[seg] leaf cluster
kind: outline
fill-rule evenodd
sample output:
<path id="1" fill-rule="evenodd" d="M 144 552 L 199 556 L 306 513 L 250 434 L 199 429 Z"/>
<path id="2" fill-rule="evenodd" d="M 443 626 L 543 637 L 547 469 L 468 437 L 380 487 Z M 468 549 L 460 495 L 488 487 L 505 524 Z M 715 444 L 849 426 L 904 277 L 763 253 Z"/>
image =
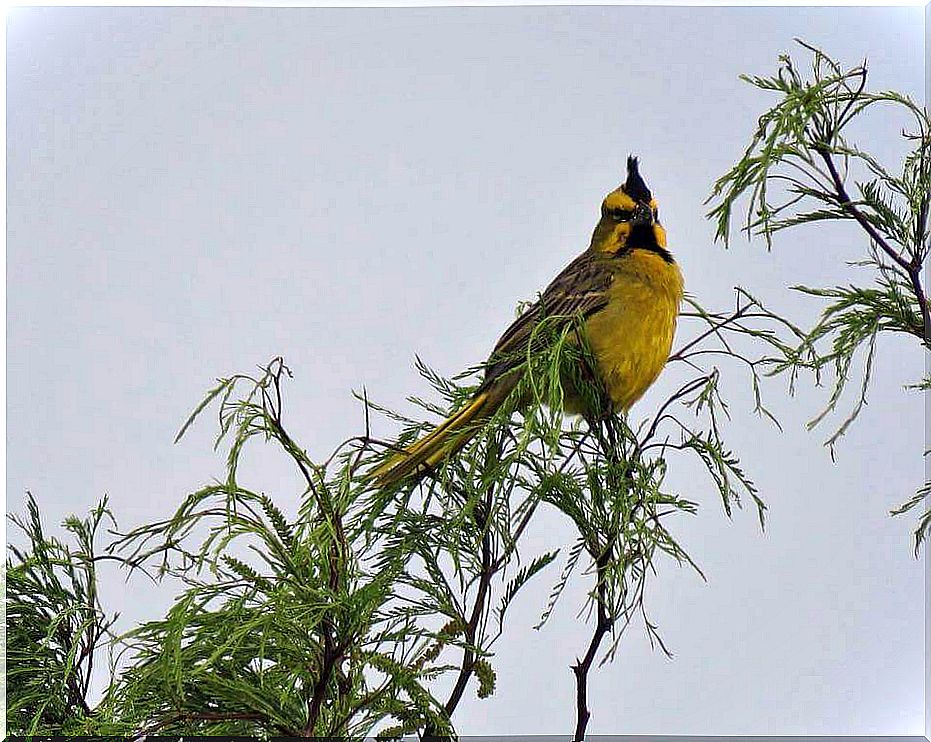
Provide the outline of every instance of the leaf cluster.
<path id="1" fill-rule="evenodd" d="M 375 488 L 365 473 L 466 402 L 478 387 L 481 367 L 449 380 L 418 360 L 418 369 L 440 402 L 411 399 L 422 415 L 404 416 L 359 394 L 365 429 L 322 459 L 310 456 L 284 422 L 284 385 L 291 372 L 278 358 L 257 373 L 221 379 L 182 427 L 180 436 L 213 405 L 218 411 L 216 447 L 226 447 L 225 477 L 188 495 L 172 516 L 117 536 L 100 555 L 92 542 L 106 504 L 86 522 L 68 521 L 80 548 L 71 551 L 43 532 L 34 503 L 30 500 L 30 550 L 13 551 L 10 616 L 15 618 L 10 730 L 55 735 L 72 729 L 137 737 L 158 734 L 351 737 L 454 734 L 455 712 L 469 686 L 482 699 L 495 691 L 494 645 L 509 628 L 509 612 L 523 588 L 554 564 L 562 564 L 537 628 L 551 616 L 570 578 L 590 580 L 588 608 L 596 617 L 584 677 L 596 656 L 609 659 L 627 627 L 640 615 L 648 635 L 668 652 L 645 608 L 646 589 L 661 557 L 699 569 L 672 533 L 670 517 L 697 512 L 697 502 L 667 487 L 664 476 L 681 453 L 702 462 L 728 513 L 745 495 L 755 502 L 762 522 L 764 507 L 753 483 L 723 440 L 722 425 L 729 413 L 719 387 L 723 370 L 747 369 L 763 416 L 758 380 L 767 360 L 745 350 L 787 346 L 781 338 L 788 326 L 744 293 L 732 312 L 709 313 L 693 302 L 681 322 L 694 331 L 670 359 L 687 377 L 651 417 L 634 426 L 611 411 L 575 317 L 543 319 L 520 362 L 513 392 L 492 417 L 477 424 L 467 442 L 436 470 L 386 488 Z M 95 563 L 105 558 L 136 567 L 146 565 L 179 587 L 178 597 L 166 614 L 115 638 L 93 587 Z M 300 475 L 299 492 L 255 491 L 241 483 L 242 456 L 253 445 L 271 446 Z M 556 511 L 575 525 L 576 539 L 527 557 L 519 546 L 535 515 L 545 509 Z M 116 658 L 109 690 L 95 709 L 87 705 L 88 658 L 109 645 Z M 402 425 L 398 440 L 381 441 L 370 433 L 373 413 Z M 585 401 L 586 415 L 568 421 L 561 412 L 568 388 Z M 57 683 L 67 690 L 51 698 L 41 690 Z M 287 515 L 281 503 L 297 500 L 297 512 Z"/>
<path id="2" fill-rule="evenodd" d="M 95 552 L 97 535 L 104 523 L 113 520 L 105 499 L 84 519 L 70 517 L 63 523 L 73 545 L 44 532 L 36 500 L 28 494 L 25 517 L 10 515 L 11 523 L 22 533 L 28 544 L 24 549 L 10 544 L 6 566 L 7 673 L 7 728 L 10 733 L 29 735 L 53 731 L 58 734 L 85 734 L 93 722 L 93 713 L 87 699 L 95 661 L 99 658 L 101 644 L 108 636 L 119 615 L 107 613 L 102 606 L 98 589 L 98 562 L 105 558 Z"/>
<path id="3" fill-rule="evenodd" d="M 774 233 L 812 223 L 848 222 L 856 226 L 865 239 L 864 258 L 853 264 L 860 270 L 857 282 L 831 287 L 792 286 L 794 290 L 824 301 L 819 319 L 782 358 L 772 372 L 790 374 L 792 389 L 799 371 L 811 372 L 820 385 L 823 371 L 830 370 L 835 378 L 825 407 L 808 425 L 812 428 L 837 410 L 849 382 L 859 373 L 854 401 L 825 443 L 832 449 L 864 408 L 874 365 L 877 336 L 887 332 L 915 337 L 926 350 L 931 350 L 931 319 L 922 277 L 929 250 L 928 212 L 931 199 L 931 119 L 926 109 L 901 92 L 868 90 L 866 62 L 846 68 L 819 49 L 797 39 L 811 59 L 810 71 L 803 73 L 788 55 L 781 55 L 778 72 L 772 76 L 741 76 L 750 85 L 776 96 L 777 102 L 761 115 L 750 141 L 737 163 L 715 182 L 709 201 L 714 203 L 708 215 L 716 224 L 716 236 L 727 244 L 738 201 L 745 203 L 744 232 L 763 236 L 771 248 Z M 908 151 L 898 167 L 889 167 L 854 140 L 855 123 L 870 114 L 900 115 L 910 123 L 901 132 Z M 926 535 L 931 512 L 923 514 L 915 534 L 916 554 Z M 894 512 L 907 512 L 924 500 L 919 495 Z"/>

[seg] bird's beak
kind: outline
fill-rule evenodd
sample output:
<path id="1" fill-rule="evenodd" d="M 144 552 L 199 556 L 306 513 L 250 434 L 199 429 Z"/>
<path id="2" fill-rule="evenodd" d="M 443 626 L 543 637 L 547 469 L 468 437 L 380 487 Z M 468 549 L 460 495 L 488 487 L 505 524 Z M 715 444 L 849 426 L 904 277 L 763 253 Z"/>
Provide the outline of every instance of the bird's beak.
<path id="1" fill-rule="evenodd" d="M 636 206 L 631 219 L 631 225 L 651 225 L 653 222 L 653 213 L 649 205 L 641 203 Z"/>

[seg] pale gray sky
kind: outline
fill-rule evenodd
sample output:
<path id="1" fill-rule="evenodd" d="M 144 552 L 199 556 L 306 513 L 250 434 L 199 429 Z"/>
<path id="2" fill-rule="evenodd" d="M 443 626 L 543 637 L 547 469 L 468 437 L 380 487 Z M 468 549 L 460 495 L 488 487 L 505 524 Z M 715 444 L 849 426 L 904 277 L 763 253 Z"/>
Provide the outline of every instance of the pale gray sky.
<path id="1" fill-rule="evenodd" d="M 922 8 L 757 8 L 529 7 L 412 9 L 78 8 L 13 9 L 8 20 L 8 508 L 19 510 L 29 488 L 53 521 L 88 508 L 106 492 L 124 526 L 167 516 L 185 494 L 222 472 L 222 457 L 210 451 L 213 430 L 203 422 L 177 447 L 171 441 L 185 416 L 217 376 L 250 369 L 281 353 L 295 372 L 287 402 L 294 433 L 318 456 L 361 427 L 353 387 L 393 406 L 425 389 L 412 367 L 414 352 L 448 375 L 482 359 L 514 311 L 587 244 L 603 194 L 617 185 L 628 152 L 639 154 L 691 292 L 711 308 L 732 305 L 731 287 L 740 284 L 806 322 L 818 306 L 785 290 L 792 283 L 847 282 L 842 262 L 860 255 L 859 234 L 844 229 L 788 233 L 771 253 L 738 239 L 728 252 L 714 244 L 702 203 L 713 181 L 738 157 L 767 98 L 736 79 L 739 72 L 769 73 L 799 35 L 851 63 L 869 57 L 872 85 L 923 96 L 924 14 Z M 830 430 L 803 428 L 825 395 L 807 386 L 791 401 L 780 381 L 766 388 L 787 432 L 781 434 L 749 415 L 750 395 L 738 384 L 727 434 L 770 505 L 769 529 L 762 536 L 750 510 L 726 521 L 709 485 L 684 466 L 669 475 L 703 510 L 676 529 L 708 575 L 708 585 L 686 570 L 663 569 L 649 594 L 653 613 L 676 657 L 668 662 L 634 629 L 613 662 L 592 676 L 592 734 L 920 734 L 924 728 L 923 591 L 921 567 L 908 548 L 913 521 L 886 517 L 922 481 L 923 408 L 902 386 L 922 375 L 922 355 L 912 342 L 887 338 L 882 345 L 870 404 L 831 462 L 821 443 Z M 572 688 L 568 666 L 585 645 L 575 613 L 585 587 L 577 583 L 543 632 L 531 632 L 555 574 L 525 592 L 497 652 L 498 692 L 487 702 L 468 696 L 459 719 L 462 734 L 567 733 Z M 132 621 L 152 616 L 169 598 L 112 574 L 109 599 Z M 247 477 L 295 509 L 295 484 L 274 463 L 255 455 Z M 899 122 L 878 117 L 862 130 L 879 155 L 897 155 Z M 569 527 L 553 515 L 528 536 L 527 554 L 567 542 Z M 645 416 L 673 381 L 666 377 L 634 410 Z"/>

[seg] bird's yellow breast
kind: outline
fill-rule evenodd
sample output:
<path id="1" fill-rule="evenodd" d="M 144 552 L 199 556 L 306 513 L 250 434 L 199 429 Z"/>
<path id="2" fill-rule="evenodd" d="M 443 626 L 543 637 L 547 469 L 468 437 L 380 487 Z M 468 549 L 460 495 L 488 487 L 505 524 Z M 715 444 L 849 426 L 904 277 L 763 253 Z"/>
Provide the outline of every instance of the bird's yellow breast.
<path id="1" fill-rule="evenodd" d="M 683 279 L 677 264 L 667 261 L 655 252 L 639 248 L 618 259 L 616 272 L 609 288 L 607 306 L 589 317 L 585 325 L 588 342 L 598 362 L 602 380 L 616 408 L 625 411 L 640 398 L 661 372 L 670 354 L 683 290 Z"/>

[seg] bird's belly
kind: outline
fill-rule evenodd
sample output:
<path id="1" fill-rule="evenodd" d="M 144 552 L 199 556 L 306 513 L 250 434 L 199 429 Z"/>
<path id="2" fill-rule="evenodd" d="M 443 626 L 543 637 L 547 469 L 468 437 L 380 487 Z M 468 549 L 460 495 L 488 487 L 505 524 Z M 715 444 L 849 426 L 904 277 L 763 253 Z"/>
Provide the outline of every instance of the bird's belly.
<path id="1" fill-rule="evenodd" d="M 625 411 L 642 396 L 659 375 L 669 357 L 675 331 L 681 293 L 638 281 L 616 281 L 610 290 L 610 301 L 606 307 L 589 318 L 585 325 L 587 340 L 597 361 L 602 382 L 616 410 Z"/>

